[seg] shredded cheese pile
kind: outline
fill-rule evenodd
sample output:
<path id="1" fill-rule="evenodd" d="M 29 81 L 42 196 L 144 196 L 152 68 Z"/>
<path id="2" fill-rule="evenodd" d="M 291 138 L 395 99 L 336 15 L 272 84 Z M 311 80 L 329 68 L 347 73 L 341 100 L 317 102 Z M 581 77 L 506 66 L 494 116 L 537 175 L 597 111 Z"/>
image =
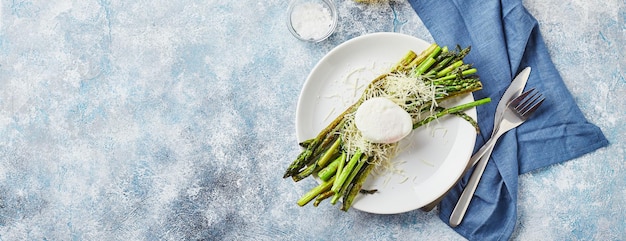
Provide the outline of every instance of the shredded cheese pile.
<path id="1" fill-rule="evenodd" d="M 423 114 L 422 106 L 426 104 L 430 104 L 430 108 L 426 112 L 429 116 L 438 104 L 435 99 L 436 95 L 440 90 L 437 86 L 425 84 L 421 77 L 413 77 L 406 73 L 393 73 L 378 81 L 373 82 L 365 90 L 362 97 L 362 101 L 377 97 L 383 97 L 392 101 L 408 112 L 414 121 L 421 119 Z M 364 154 L 370 157 L 374 160 L 374 164 L 384 167 L 393 167 L 390 161 L 396 154 L 398 150 L 398 142 L 394 143 L 372 143 L 366 140 L 361 134 L 354 122 L 354 112 L 345 115 L 345 120 L 344 127 L 342 131 L 342 140 L 345 148 L 348 154 L 354 154 L 359 150 Z"/>

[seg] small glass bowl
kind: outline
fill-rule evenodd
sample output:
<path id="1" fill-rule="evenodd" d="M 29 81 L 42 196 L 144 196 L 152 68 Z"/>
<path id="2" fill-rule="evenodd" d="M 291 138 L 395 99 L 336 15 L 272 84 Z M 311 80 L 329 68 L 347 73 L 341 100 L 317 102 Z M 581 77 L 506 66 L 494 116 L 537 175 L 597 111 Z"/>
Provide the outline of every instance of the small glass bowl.
<path id="1" fill-rule="evenodd" d="M 298 39 L 303 41 L 314 42 L 320 42 L 326 39 L 333 34 L 337 26 L 338 18 L 337 9 L 334 3 L 330 0 L 292 0 L 288 8 L 287 17 L 287 26 L 292 35 Z M 294 26 L 294 17 L 299 17 L 294 15 L 294 10 L 298 9 L 298 7 L 302 7 L 303 4 L 321 4 L 322 7 L 327 10 L 330 15 L 330 20 L 331 22 L 324 34 L 315 34 L 315 36 L 306 36 L 307 34 L 298 33 L 297 26 Z M 309 29 L 300 31 L 311 31 L 310 27 Z"/>

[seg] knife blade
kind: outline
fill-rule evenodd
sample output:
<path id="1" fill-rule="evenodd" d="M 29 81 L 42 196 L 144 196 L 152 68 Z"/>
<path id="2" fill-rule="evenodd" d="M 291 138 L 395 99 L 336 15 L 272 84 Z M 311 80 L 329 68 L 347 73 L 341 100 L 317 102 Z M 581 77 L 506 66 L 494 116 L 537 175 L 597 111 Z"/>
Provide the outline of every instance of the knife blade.
<path id="1" fill-rule="evenodd" d="M 526 84 L 529 77 L 531 71 L 531 67 L 526 67 L 514 78 L 509 86 L 505 91 L 498 104 L 496 108 L 494 119 L 494 127 L 491 136 L 493 137 L 497 131 L 497 128 L 502 120 L 502 114 L 507 106 L 508 102 L 512 99 L 520 95 L 524 88 Z M 482 148 L 474 154 L 470 159 L 468 168 L 473 167 L 488 150 L 490 148 Z"/>

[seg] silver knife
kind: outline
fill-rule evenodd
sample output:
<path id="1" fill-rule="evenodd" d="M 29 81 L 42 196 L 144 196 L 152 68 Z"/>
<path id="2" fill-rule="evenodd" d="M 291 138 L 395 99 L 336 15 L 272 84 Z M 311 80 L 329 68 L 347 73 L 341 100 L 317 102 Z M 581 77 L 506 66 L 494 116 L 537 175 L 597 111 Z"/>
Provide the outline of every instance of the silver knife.
<path id="1" fill-rule="evenodd" d="M 497 128 L 502 120 L 502 114 L 507 105 L 510 100 L 520 95 L 525 87 L 531 71 L 531 67 L 526 67 L 515 77 L 509 86 L 504 93 L 497 106 L 495 113 L 499 115 L 494 117 L 494 127 L 491 136 L 493 137 L 497 131 Z M 469 161 L 470 165 L 468 168 L 474 166 L 480 159 L 488 150 L 489 148 L 483 147 L 474 154 Z"/>
<path id="2" fill-rule="evenodd" d="M 494 128 L 491 136 L 493 137 L 498 130 L 499 123 L 502 121 L 504 109 L 507 108 L 507 105 L 510 100 L 520 95 L 524 88 L 530 74 L 531 68 L 527 67 L 519 73 L 514 79 L 501 98 L 496 108 L 494 120 Z M 455 227 L 459 225 L 463 218 L 467 209 L 469 202 L 461 204 L 457 203 L 451 214 L 449 222 L 451 227 Z M 484 146 L 471 157 L 469 162 L 471 166 L 467 166 L 466 170 L 478 163 L 481 158 L 490 158 L 490 154 L 483 156 L 487 153 L 491 153 L 493 146 Z M 461 197 L 467 195 L 465 189 Z"/>

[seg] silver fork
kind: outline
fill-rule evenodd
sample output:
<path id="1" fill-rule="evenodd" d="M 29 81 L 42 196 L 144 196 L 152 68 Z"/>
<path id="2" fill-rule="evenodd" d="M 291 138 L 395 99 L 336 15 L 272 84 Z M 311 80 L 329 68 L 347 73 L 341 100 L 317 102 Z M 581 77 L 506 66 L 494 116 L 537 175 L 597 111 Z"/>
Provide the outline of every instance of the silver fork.
<path id="1" fill-rule="evenodd" d="M 506 109 L 502 114 L 503 118 L 497 128 L 497 132 L 487 141 L 481 149 L 484 153 L 486 151 L 485 156 L 478 161 L 475 169 L 471 176 L 452 213 L 449 222 L 452 227 L 458 226 L 462 220 L 465 214 L 489 159 L 493 147 L 501 135 L 518 126 L 528 119 L 539 107 L 544 102 L 545 98 L 533 88 L 532 88 L 509 102 Z M 476 154 L 481 154 L 477 152 Z"/>

